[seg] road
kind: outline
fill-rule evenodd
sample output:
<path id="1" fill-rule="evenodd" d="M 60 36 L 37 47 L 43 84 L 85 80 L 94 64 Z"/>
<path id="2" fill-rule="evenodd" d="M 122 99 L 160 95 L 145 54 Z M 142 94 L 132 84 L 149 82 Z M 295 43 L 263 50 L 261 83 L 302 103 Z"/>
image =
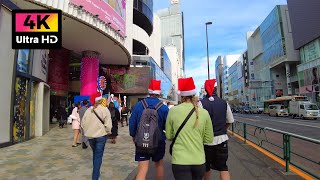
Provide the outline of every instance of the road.
<path id="1" fill-rule="evenodd" d="M 244 122 L 250 124 L 257 126 L 263 127 L 267 127 L 276 129 L 292 133 L 311 138 L 315 139 L 320 140 L 320 120 L 308 120 L 296 119 L 292 119 L 289 117 L 272 117 L 268 115 L 264 114 L 246 114 L 234 113 L 234 117 L 236 121 Z"/>
<path id="2" fill-rule="evenodd" d="M 271 117 L 265 114 L 243 114 L 235 113 L 234 117 L 236 121 L 243 122 L 249 124 L 246 128 L 247 132 L 247 139 L 258 144 L 272 152 L 282 158 L 284 157 L 283 145 L 284 147 L 283 134 L 267 130 L 262 130 L 253 126 L 258 126 L 263 128 L 267 127 L 295 134 L 309 138 L 320 140 L 320 120 L 312 120 L 292 119 L 289 117 Z M 320 144 L 310 142 L 293 137 L 290 137 L 290 161 L 293 163 L 311 171 L 311 172 L 316 174 L 320 174 L 320 153 L 319 155 Z M 243 135 L 243 127 L 239 124 L 235 124 L 235 131 L 239 134 Z"/>

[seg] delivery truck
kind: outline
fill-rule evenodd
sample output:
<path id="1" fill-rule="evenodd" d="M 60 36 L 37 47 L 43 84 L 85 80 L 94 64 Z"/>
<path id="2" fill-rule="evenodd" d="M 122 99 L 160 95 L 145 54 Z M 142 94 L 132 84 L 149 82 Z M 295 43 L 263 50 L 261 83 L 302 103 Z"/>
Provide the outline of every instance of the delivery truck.
<path id="1" fill-rule="evenodd" d="M 319 109 L 317 105 L 308 101 L 290 101 L 289 104 L 290 110 L 290 114 L 293 119 L 296 117 L 298 117 L 302 119 L 316 119 L 320 117 L 320 113 Z"/>

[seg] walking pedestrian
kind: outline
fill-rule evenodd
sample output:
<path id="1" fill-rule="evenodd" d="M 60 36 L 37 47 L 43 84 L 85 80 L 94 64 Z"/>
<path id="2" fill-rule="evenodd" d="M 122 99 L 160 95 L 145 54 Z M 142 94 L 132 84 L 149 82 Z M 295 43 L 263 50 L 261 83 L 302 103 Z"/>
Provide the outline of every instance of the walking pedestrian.
<path id="1" fill-rule="evenodd" d="M 78 103 L 80 102 L 76 103 L 74 109 L 72 110 L 72 114 L 70 116 L 72 119 L 72 128 L 74 131 L 74 137 L 72 147 L 76 147 L 82 143 L 78 142 L 80 141 L 80 120 L 79 111 L 80 103 Z"/>
<path id="2" fill-rule="evenodd" d="M 111 116 L 109 110 L 101 105 L 102 101 L 102 97 L 100 93 L 98 93 L 89 98 L 91 102 L 95 106 L 88 108 L 83 117 L 81 125 L 83 129 L 85 137 L 88 137 L 91 148 L 93 152 L 93 165 L 92 180 L 100 180 L 100 169 L 102 164 L 102 160 L 106 142 L 107 140 L 107 135 L 111 134 L 112 124 Z"/>
<path id="3" fill-rule="evenodd" d="M 116 109 L 113 102 L 110 102 L 109 107 L 108 106 L 111 115 L 112 123 L 111 135 L 109 136 L 111 140 L 111 143 L 114 144 L 116 143 L 116 138 L 118 135 L 118 122 L 120 117 L 120 113 L 119 113 L 118 109 Z"/>
<path id="4" fill-rule="evenodd" d="M 201 100 L 201 103 L 204 109 L 205 109 L 209 112 L 213 126 L 214 132 L 214 137 L 212 142 L 206 143 L 205 147 L 206 161 L 206 167 L 205 180 L 209 180 L 211 173 L 211 169 L 216 170 L 220 172 L 220 180 L 230 180 L 230 175 L 228 169 L 228 167 L 226 163 L 228 158 L 228 142 L 227 129 L 234 120 L 232 112 L 230 107 L 226 101 L 218 97 L 216 93 L 214 85 L 215 85 L 216 81 L 215 79 L 205 81 L 205 89 L 207 93 L 206 97 Z"/>
<path id="5" fill-rule="evenodd" d="M 83 100 L 82 106 L 79 110 L 80 120 L 80 125 L 82 122 L 82 120 L 85 113 L 89 106 L 88 105 L 88 100 Z M 83 127 L 79 127 L 81 128 L 81 135 L 82 147 L 83 149 L 87 149 L 87 148 L 89 144 L 88 138 L 85 136 L 82 128 Z"/>
<path id="6" fill-rule="evenodd" d="M 137 180 L 145 180 L 148 170 L 149 163 L 150 159 L 155 163 L 156 171 L 156 180 L 162 180 L 164 176 L 163 158 L 165 154 L 165 136 L 164 132 L 165 124 L 167 116 L 169 110 L 158 98 L 160 97 L 161 89 L 160 90 L 161 81 L 152 79 L 151 80 L 148 90 L 150 96 L 138 102 L 133 108 L 132 113 L 130 117 L 129 124 L 130 136 L 132 136 L 136 147 L 135 161 L 138 161 L 138 173 L 136 177 Z"/>
<path id="7" fill-rule="evenodd" d="M 209 114 L 206 110 L 198 107 L 198 99 L 196 96 L 196 88 L 192 78 L 180 78 L 178 81 L 178 88 L 180 92 L 182 104 L 172 107 L 169 112 L 166 123 L 166 136 L 168 140 L 172 140 L 172 143 L 170 147 L 170 153 L 172 153 L 172 171 L 176 180 L 202 180 L 205 173 L 205 159 L 204 144 L 212 142 L 213 138 L 213 134 L 212 125 Z"/>

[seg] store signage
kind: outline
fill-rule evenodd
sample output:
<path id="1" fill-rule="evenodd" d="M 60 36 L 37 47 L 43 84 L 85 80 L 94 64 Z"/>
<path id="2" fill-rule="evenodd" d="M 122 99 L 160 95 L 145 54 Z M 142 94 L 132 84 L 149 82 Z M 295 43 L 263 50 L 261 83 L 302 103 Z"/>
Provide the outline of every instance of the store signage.
<path id="1" fill-rule="evenodd" d="M 98 83 L 98 88 L 100 91 L 104 91 L 106 88 L 106 78 L 104 76 L 100 76 L 99 78 L 98 76 L 97 85 Z"/>
<path id="2" fill-rule="evenodd" d="M 83 9 L 88 12 L 92 14 L 110 26 L 115 30 L 119 32 L 119 34 L 123 37 L 125 37 L 126 33 L 126 25 L 125 21 L 126 17 L 126 4 L 125 0 L 115 0 L 111 2 L 111 0 L 108 4 L 108 1 L 104 0 L 70 0 L 70 4 L 71 3 L 77 6 L 78 6 L 79 9 Z"/>
<path id="3" fill-rule="evenodd" d="M 62 14 L 61 10 L 12 10 L 12 49 L 55 49 L 62 47 L 62 30 L 61 32 L 62 26 L 62 21 L 61 23 Z"/>

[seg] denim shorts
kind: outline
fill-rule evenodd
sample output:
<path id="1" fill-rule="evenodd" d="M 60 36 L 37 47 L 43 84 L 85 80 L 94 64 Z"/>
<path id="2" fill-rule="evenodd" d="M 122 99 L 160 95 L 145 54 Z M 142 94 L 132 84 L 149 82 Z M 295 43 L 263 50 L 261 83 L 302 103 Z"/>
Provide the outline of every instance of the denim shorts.
<path id="1" fill-rule="evenodd" d="M 148 154 L 140 153 L 136 151 L 135 156 L 135 161 L 143 161 L 150 160 L 152 157 L 152 161 L 157 162 L 163 159 L 163 158 L 165 154 L 166 147 L 166 143 L 163 141 L 162 140 L 159 144 L 159 146 L 157 150 L 154 154 Z"/>
<path id="2" fill-rule="evenodd" d="M 206 145 L 204 146 L 206 158 L 206 170 L 207 172 L 211 170 L 209 169 L 212 169 L 220 171 L 228 171 L 228 167 L 226 163 L 228 158 L 228 141 L 226 141 L 222 143 L 217 145 L 211 146 Z"/>

